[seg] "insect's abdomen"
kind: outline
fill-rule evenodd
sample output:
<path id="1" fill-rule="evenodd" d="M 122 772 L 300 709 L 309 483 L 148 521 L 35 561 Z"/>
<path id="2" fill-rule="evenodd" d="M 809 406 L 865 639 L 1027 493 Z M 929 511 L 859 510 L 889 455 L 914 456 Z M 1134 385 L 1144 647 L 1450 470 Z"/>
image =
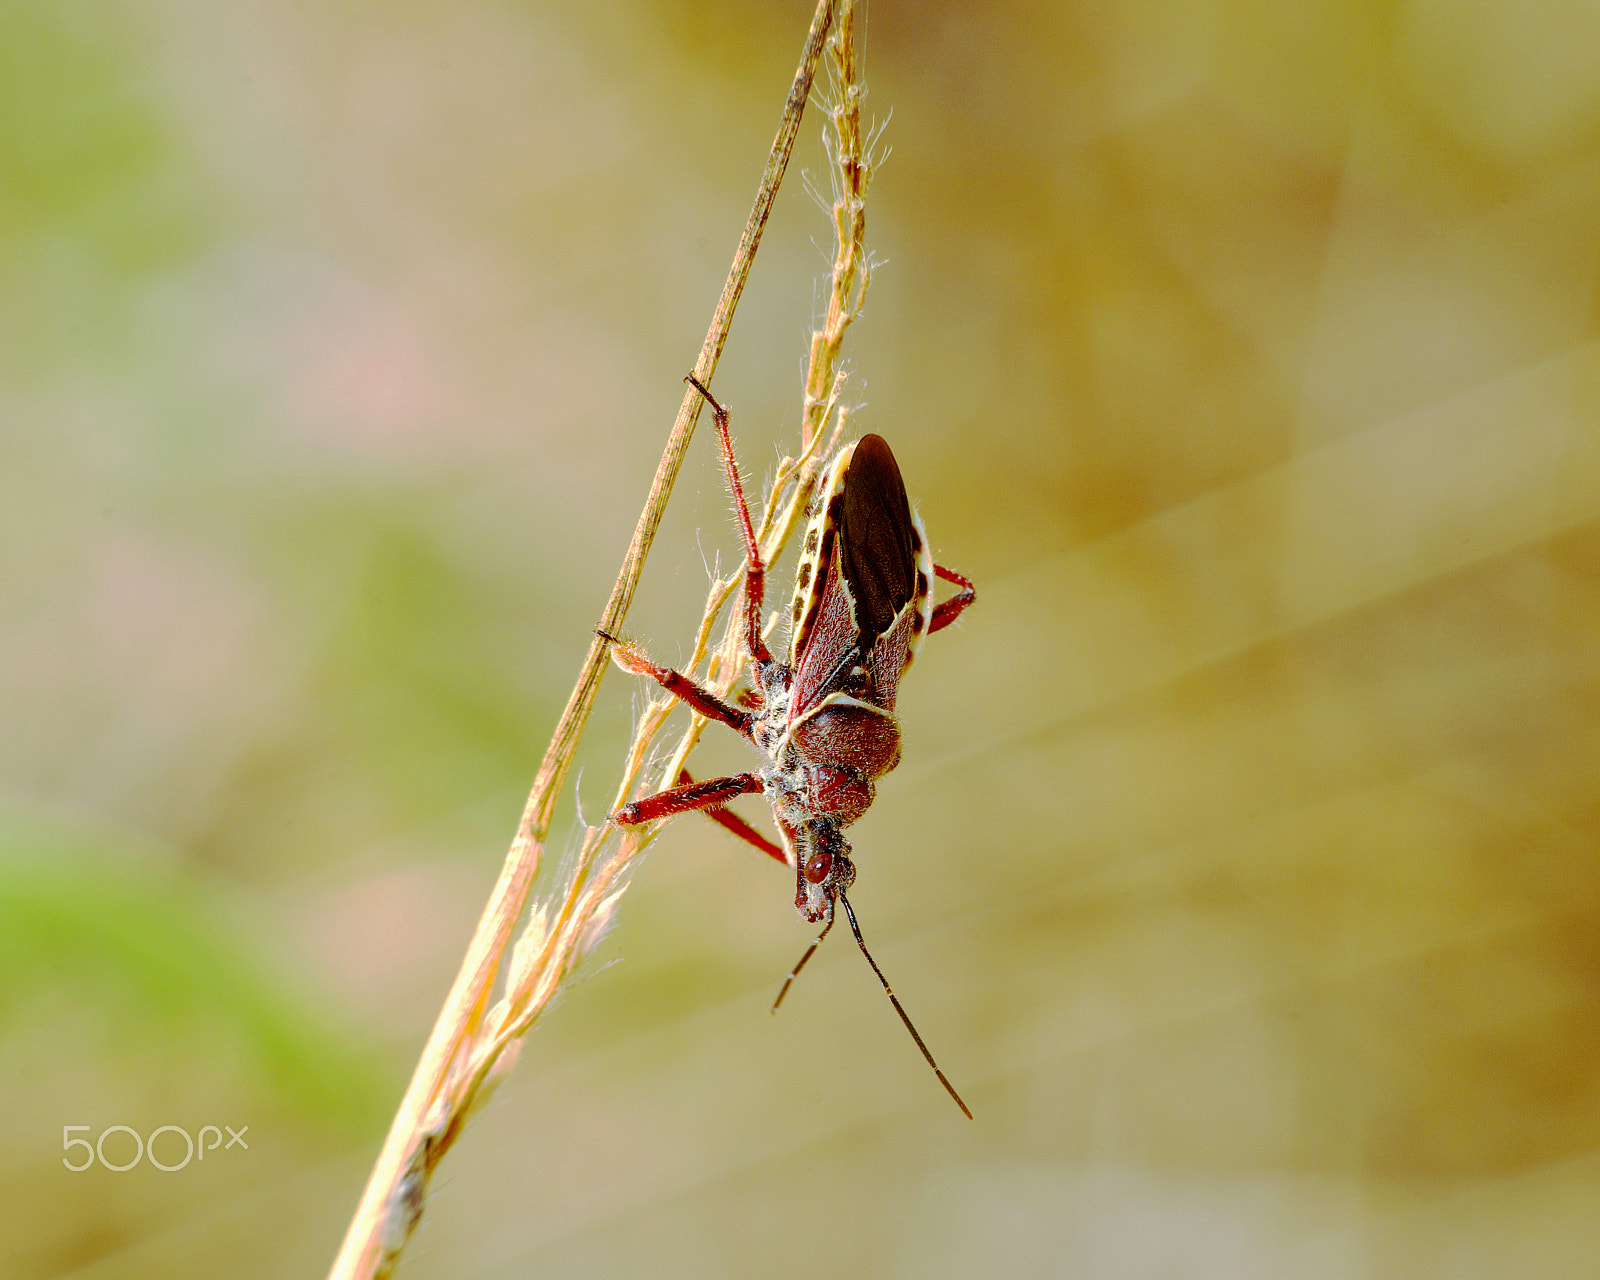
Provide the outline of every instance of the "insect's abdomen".
<path id="1" fill-rule="evenodd" d="M 892 717 L 872 707 L 849 700 L 826 704 L 791 730 L 790 743 L 795 759 L 805 764 L 839 769 L 867 779 L 877 779 L 894 768 L 900 759 L 900 733 Z"/>

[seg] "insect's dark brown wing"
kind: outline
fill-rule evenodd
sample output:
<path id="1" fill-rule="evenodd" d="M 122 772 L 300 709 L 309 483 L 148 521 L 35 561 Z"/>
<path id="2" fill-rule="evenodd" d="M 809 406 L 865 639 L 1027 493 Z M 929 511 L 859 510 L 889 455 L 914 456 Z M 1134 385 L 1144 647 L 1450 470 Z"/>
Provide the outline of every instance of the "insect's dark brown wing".
<path id="1" fill-rule="evenodd" d="M 887 631 L 903 607 L 913 598 L 916 586 L 915 536 L 911 508 L 898 466 L 886 441 L 871 433 L 858 442 L 846 476 L 837 542 L 840 571 L 854 601 L 862 649 L 868 651 L 877 637 Z"/>

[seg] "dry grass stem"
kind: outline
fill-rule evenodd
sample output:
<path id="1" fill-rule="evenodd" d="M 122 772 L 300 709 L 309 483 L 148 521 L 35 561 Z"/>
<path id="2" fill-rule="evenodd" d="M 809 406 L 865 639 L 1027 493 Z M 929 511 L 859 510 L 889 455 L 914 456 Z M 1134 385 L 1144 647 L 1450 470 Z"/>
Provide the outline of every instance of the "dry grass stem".
<path id="1" fill-rule="evenodd" d="M 636 859 L 651 844 L 660 824 L 620 830 L 609 823 L 586 828 L 570 871 L 533 909 L 511 952 L 502 998 L 490 1008 L 488 998 L 541 856 L 555 804 L 604 670 L 606 649 L 598 639 L 592 646 L 537 777 L 501 876 L 420 1062 L 329 1279 L 390 1275 L 421 1211 L 432 1169 L 512 1065 L 523 1037 L 569 973 L 604 933 Z M 837 243 L 826 316 L 812 337 L 798 452 L 781 460 L 761 507 L 756 537 L 768 565 L 779 556 L 806 509 L 819 472 L 846 420 L 840 352 L 844 331 L 860 311 L 871 273 L 864 245 L 864 197 L 872 167 L 863 139 L 851 22 L 853 0 L 842 0 L 835 37 L 827 45 L 834 100 L 826 129 Z M 709 383 L 792 145 L 837 0 L 820 0 L 748 224 L 694 373 Z M 674 742 L 664 748 L 658 742 L 677 701 L 660 692 L 644 706 L 624 763 L 613 809 L 639 790 L 672 784 L 707 723 L 692 713 Z M 620 629 L 700 409 L 700 395 L 689 388 L 601 624 L 608 632 Z M 739 639 L 739 609 L 727 610 L 744 573 L 714 575 L 686 669 L 719 694 L 728 695 L 742 673 L 745 657 Z"/>
<path id="2" fill-rule="evenodd" d="M 829 394 L 819 399 L 807 392 L 800 452 L 781 459 L 762 503 L 755 534 L 766 564 L 779 557 L 808 505 L 818 475 L 848 414 L 837 402 L 845 379 L 837 366 L 844 330 L 859 312 L 867 284 L 863 195 L 871 172 L 863 149 L 850 20 L 854 0 L 840 6 L 837 32 L 827 46 L 837 105 L 830 108 L 827 142 L 836 193 L 833 211 L 838 235 L 827 319 L 813 335 L 806 386 L 827 386 Z M 662 824 L 622 829 L 607 824 L 586 829 L 573 873 L 555 899 L 536 907 L 518 944 L 505 996 L 488 1017 L 479 1079 L 497 1076 L 496 1058 L 527 1031 L 561 981 L 602 932 L 635 859 L 650 845 Z M 676 740 L 664 749 L 657 742 L 678 700 L 659 691 L 643 706 L 611 807 L 621 807 L 637 790 L 651 791 L 673 785 L 708 721 L 692 712 Z M 743 672 L 746 657 L 740 640 L 742 608 L 727 609 L 744 577 L 742 564 L 737 571 L 713 577 L 685 670 L 722 697 L 730 694 Z M 712 643 L 719 619 L 724 621 L 719 643 Z M 836 409 L 833 432 L 825 431 L 829 415 Z"/>
<path id="3" fill-rule="evenodd" d="M 802 445 L 808 445 L 820 432 L 837 404 L 844 380 L 839 364 L 844 332 L 861 311 L 870 281 L 871 265 L 865 246 L 865 197 L 878 156 L 874 154 L 875 137 L 862 134 L 861 109 L 865 91 L 857 76 L 851 1 L 842 10 L 837 32 L 828 49 L 831 86 L 833 95 L 825 141 L 831 162 L 832 214 L 835 226 L 835 252 L 825 319 L 811 339 L 801 430 Z"/>

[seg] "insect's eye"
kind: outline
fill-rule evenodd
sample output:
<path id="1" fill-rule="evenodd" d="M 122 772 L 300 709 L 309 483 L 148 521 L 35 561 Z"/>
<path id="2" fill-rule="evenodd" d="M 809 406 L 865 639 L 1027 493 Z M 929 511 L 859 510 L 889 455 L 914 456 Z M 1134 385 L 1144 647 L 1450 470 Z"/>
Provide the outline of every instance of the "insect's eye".
<path id="1" fill-rule="evenodd" d="M 807 861 L 804 868 L 804 874 L 807 881 L 813 884 L 821 884 L 827 879 L 832 867 L 832 856 L 829 851 L 823 850 L 812 855 Z"/>

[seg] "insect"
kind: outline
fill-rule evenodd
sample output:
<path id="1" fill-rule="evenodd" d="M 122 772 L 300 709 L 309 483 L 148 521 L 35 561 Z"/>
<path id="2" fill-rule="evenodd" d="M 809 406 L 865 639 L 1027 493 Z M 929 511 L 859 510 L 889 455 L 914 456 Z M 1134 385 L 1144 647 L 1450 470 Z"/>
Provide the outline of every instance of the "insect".
<path id="1" fill-rule="evenodd" d="M 834 924 L 836 903 L 842 906 L 856 940 L 907 1029 L 942 1084 L 970 1120 L 972 1114 L 941 1071 L 867 947 L 846 893 L 857 875 L 843 831 L 872 805 L 876 782 L 900 760 L 900 734 L 894 711 L 900 681 L 924 637 L 951 624 L 976 598 L 972 582 L 934 562 L 922 523 L 910 505 L 896 461 L 883 438 L 870 434 L 838 451 L 810 507 L 789 617 L 790 633 L 786 660 L 774 659 L 763 639 L 765 574 L 731 444 L 727 412 L 692 374 L 688 379 L 712 409 L 746 553 L 743 638 L 750 660 L 752 689 L 734 706 L 681 673 L 653 662 L 636 646 L 601 632 L 619 666 L 631 673 L 649 677 L 696 711 L 741 733 L 767 757 L 766 765 L 749 772 L 701 781 L 682 775 L 677 786 L 629 803 L 610 816 L 620 825 L 634 825 L 698 809 L 795 871 L 797 909 L 807 922 L 827 922 L 780 989 L 773 1012 Z M 783 842 L 779 847 L 723 807 L 736 796 L 758 792 L 768 799 Z M 934 578 L 957 585 L 958 593 L 934 605 Z"/>

